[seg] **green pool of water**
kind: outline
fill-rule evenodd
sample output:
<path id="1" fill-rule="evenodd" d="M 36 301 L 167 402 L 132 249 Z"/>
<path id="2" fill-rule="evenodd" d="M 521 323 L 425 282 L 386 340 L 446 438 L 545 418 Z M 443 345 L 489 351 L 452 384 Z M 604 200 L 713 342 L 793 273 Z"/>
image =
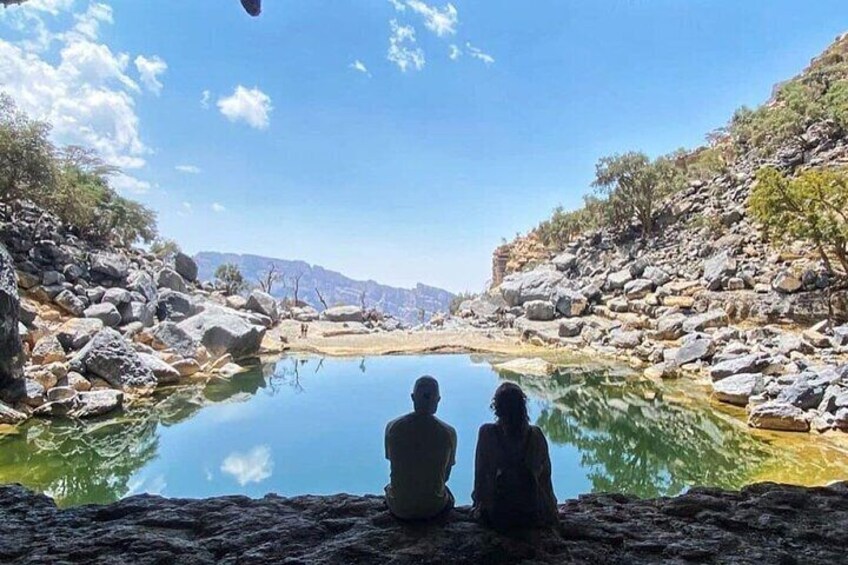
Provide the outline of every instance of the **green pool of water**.
<path id="1" fill-rule="evenodd" d="M 564 367 L 552 378 L 500 375 L 492 368 L 491 359 L 462 355 L 357 358 L 353 359 L 285 358 L 228 380 L 181 388 L 127 409 L 116 417 L 83 424 L 66 421 L 33 421 L 11 434 L 0 436 L 0 483 L 20 483 L 55 497 L 63 505 L 110 502 L 128 495 L 145 492 L 177 497 L 200 497 L 238 493 L 256 497 L 272 491 L 279 494 L 380 493 L 387 479 L 388 466 L 382 455 L 384 423 L 410 409 L 409 393 L 414 379 L 425 373 L 439 378 L 443 398 L 438 415 L 457 429 L 459 440 L 457 464 L 449 483 L 460 504 L 469 502 L 472 485 L 474 444 L 478 425 L 492 419 L 489 403 L 494 390 L 505 377 L 519 382 L 531 397 L 531 419 L 546 432 L 550 442 L 555 491 L 560 500 L 593 491 L 618 491 L 642 496 L 675 495 L 695 484 L 737 488 L 755 480 L 774 478 L 799 482 L 822 481 L 845 476 L 847 458 L 838 450 L 805 452 L 784 448 L 771 437 L 754 435 L 731 416 L 715 410 L 708 403 L 673 387 L 599 370 Z"/>

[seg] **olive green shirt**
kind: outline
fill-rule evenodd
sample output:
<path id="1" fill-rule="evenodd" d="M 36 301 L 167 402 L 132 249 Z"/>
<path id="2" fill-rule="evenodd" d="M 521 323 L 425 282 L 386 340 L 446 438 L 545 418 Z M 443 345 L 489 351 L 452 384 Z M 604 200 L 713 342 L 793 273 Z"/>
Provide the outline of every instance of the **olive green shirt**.
<path id="1" fill-rule="evenodd" d="M 402 519 L 426 519 L 437 515 L 454 502 L 453 498 L 446 485 L 452 467 L 455 463 L 457 436 L 455 429 L 432 415 L 413 412 L 392 421 L 387 425 L 385 435 L 385 452 L 391 468 L 390 483 L 385 489 L 387 505 L 392 513 Z"/>

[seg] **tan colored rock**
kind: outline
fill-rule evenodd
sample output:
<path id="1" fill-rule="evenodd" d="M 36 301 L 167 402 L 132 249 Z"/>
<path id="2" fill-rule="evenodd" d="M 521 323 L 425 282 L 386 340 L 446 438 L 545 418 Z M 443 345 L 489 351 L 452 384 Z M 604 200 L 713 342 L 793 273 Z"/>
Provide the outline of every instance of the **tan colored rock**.
<path id="1" fill-rule="evenodd" d="M 72 371 L 70 371 L 65 378 L 60 380 L 58 385 L 69 387 L 79 392 L 83 392 L 91 390 L 92 386 L 91 382 L 79 373 Z"/>
<path id="2" fill-rule="evenodd" d="M 695 299 L 691 296 L 671 295 L 673 296 L 668 296 L 662 299 L 663 305 L 670 307 L 676 307 L 689 309 L 694 305 Z"/>
<path id="3" fill-rule="evenodd" d="M 31 360 L 35 364 L 44 365 L 56 362 L 64 362 L 66 358 L 65 351 L 58 339 L 55 335 L 49 335 L 43 337 L 36 342 L 32 352 Z"/>
<path id="4" fill-rule="evenodd" d="M 201 368 L 199 363 L 193 359 L 180 359 L 171 363 L 171 366 L 179 372 L 180 376 L 185 377 L 191 376 L 199 372 Z"/>
<path id="5" fill-rule="evenodd" d="M 523 375 L 542 376 L 549 376 L 554 370 L 554 366 L 550 363 L 540 358 L 521 358 L 494 365 L 495 369 L 500 372 L 506 372 Z"/>

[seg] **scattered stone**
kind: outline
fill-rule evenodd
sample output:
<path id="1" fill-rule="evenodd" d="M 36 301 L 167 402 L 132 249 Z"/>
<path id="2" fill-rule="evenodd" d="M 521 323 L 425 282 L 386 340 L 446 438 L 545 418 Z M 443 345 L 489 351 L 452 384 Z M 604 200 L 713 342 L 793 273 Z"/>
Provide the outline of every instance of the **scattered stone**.
<path id="1" fill-rule="evenodd" d="M 703 338 L 695 338 L 685 343 L 678 349 L 674 360 L 674 364 L 679 367 L 692 362 L 707 359 L 713 355 L 714 351 L 714 345 L 712 339 L 705 337 Z"/>
<path id="2" fill-rule="evenodd" d="M 127 258 L 121 254 L 115 253 L 100 252 L 92 255 L 90 269 L 94 273 L 98 273 L 108 278 L 120 280 L 127 276 L 129 269 L 129 264 Z"/>
<path id="3" fill-rule="evenodd" d="M 644 335 L 642 331 L 636 330 L 619 330 L 612 331 L 611 336 L 610 344 L 615 347 L 622 349 L 634 349 L 641 343 Z"/>
<path id="4" fill-rule="evenodd" d="M 528 320 L 543 321 L 554 320 L 555 310 L 553 304 L 548 301 L 536 300 L 532 300 L 524 303 L 525 315 Z"/>
<path id="5" fill-rule="evenodd" d="M 90 381 L 80 374 L 71 370 L 64 379 L 60 379 L 57 384 L 61 386 L 68 386 L 79 392 L 84 392 L 91 389 L 91 385 Z"/>
<path id="6" fill-rule="evenodd" d="M 714 395 L 719 401 L 740 406 L 746 406 L 750 397 L 764 392 L 764 382 L 763 375 L 759 373 L 743 373 L 731 376 L 712 383 Z"/>
<path id="7" fill-rule="evenodd" d="M 148 272 L 139 270 L 130 275 L 127 282 L 127 290 L 139 293 L 148 302 L 155 302 L 158 296 L 158 291 L 155 280 Z"/>
<path id="8" fill-rule="evenodd" d="M 10 407 L 1 401 L 0 402 L 0 424 L 11 425 L 15 425 L 23 422 L 27 419 L 27 415 Z"/>
<path id="9" fill-rule="evenodd" d="M 171 366 L 176 369 L 181 377 L 188 377 L 193 375 L 200 371 L 200 364 L 194 359 L 187 358 L 189 359 L 180 359 L 172 363 Z"/>
<path id="10" fill-rule="evenodd" d="M 53 300 L 56 304 L 66 312 L 76 317 L 80 317 L 83 316 L 86 305 L 84 301 L 69 290 L 63 290 L 57 294 Z"/>
<path id="11" fill-rule="evenodd" d="M 661 317 L 657 321 L 656 329 L 653 333 L 654 339 L 663 340 L 674 340 L 678 339 L 684 335 L 683 324 L 687 317 L 679 312 Z"/>
<path id="12" fill-rule="evenodd" d="M 113 303 L 106 302 L 87 307 L 84 312 L 85 318 L 94 318 L 102 321 L 105 326 L 110 327 L 116 327 L 120 325 L 122 320 L 122 317 Z"/>
<path id="13" fill-rule="evenodd" d="M 80 392 L 77 397 L 79 401 L 78 406 L 74 411 L 73 415 L 79 418 L 90 418 L 100 416 L 111 412 L 121 407 L 123 402 L 123 392 L 111 389 L 102 389 L 85 392 Z"/>
<path id="14" fill-rule="evenodd" d="M 559 336 L 566 338 L 575 337 L 580 335 L 584 326 L 583 320 L 577 319 L 568 319 L 562 321 L 559 326 Z"/>
<path id="15" fill-rule="evenodd" d="M 24 380 L 24 395 L 21 401 L 28 406 L 32 408 L 36 408 L 42 405 L 45 401 L 45 389 L 39 382 L 28 378 Z"/>
<path id="16" fill-rule="evenodd" d="M 269 294 L 258 290 L 253 290 L 249 296 L 245 304 L 245 309 L 267 316 L 275 323 L 279 321 L 280 316 L 276 299 Z M 362 319 L 362 314 L 360 309 L 360 322 Z"/>
<path id="17" fill-rule="evenodd" d="M 187 281 L 194 282 L 197 280 L 198 272 L 198 267 L 195 261 L 189 256 L 179 251 L 174 257 L 174 267 L 177 273 Z"/>
<path id="18" fill-rule="evenodd" d="M 667 296 L 662 299 L 663 305 L 669 307 L 673 307 L 685 309 L 691 309 L 694 305 L 695 299 L 691 296 L 684 296 L 670 295 L 672 296 Z"/>
<path id="19" fill-rule="evenodd" d="M 811 328 L 804 331 L 802 335 L 805 340 L 809 342 L 813 346 L 819 348 L 828 348 L 831 344 L 830 339 L 825 335 Z"/>
<path id="20" fill-rule="evenodd" d="M 787 431 L 808 432 L 811 426 L 804 411 L 797 407 L 785 402 L 777 401 L 769 401 L 756 406 L 749 412 L 748 425 L 757 428 L 781 431 Z"/>
<path id="21" fill-rule="evenodd" d="M 654 284 L 650 279 L 634 279 L 625 284 L 624 289 L 625 296 L 630 300 L 636 300 L 644 298 L 653 290 Z"/>
<path id="22" fill-rule="evenodd" d="M 104 291 L 101 301 L 107 303 L 111 304 L 117 307 L 123 304 L 129 303 L 132 299 L 131 293 L 126 289 L 118 287 L 113 287 Z"/>
<path id="23" fill-rule="evenodd" d="M 557 287 L 563 278 L 563 274 L 555 270 L 537 269 L 531 271 L 512 274 L 505 278 L 500 288 L 503 297 L 509 307 L 521 306 L 526 302 L 532 300 L 551 300 Z"/>
<path id="24" fill-rule="evenodd" d="M 769 365 L 770 361 L 767 355 L 757 353 L 734 358 L 717 363 L 710 368 L 710 376 L 714 382 L 739 374 L 746 374 L 759 373 L 766 369 Z"/>
<path id="25" fill-rule="evenodd" d="M 630 269 L 624 269 L 611 273 L 607 277 L 605 287 L 609 290 L 619 290 L 624 289 L 625 285 L 633 279 Z"/>
<path id="26" fill-rule="evenodd" d="M 643 278 L 651 280 L 656 287 L 660 287 L 666 284 L 672 280 L 672 277 L 664 270 L 658 267 L 652 266 L 647 266 L 642 275 Z"/>
<path id="27" fill-rule="evenodd" d="M 722 279 L 733 277 L 736 273 L 737 269 L 737 263 L 735 259 L 731 257 L 729 251 L 723 250 L 703 262 L 703 278 L 710 290 L 717 290 L 721 287 Z"/>
<path id="28" fill-rule="evenodd" d="M 776 275 L 772 282 L 772 288 L 781 293 L 788 294 L 796 292 L 801 289 L 803 285 L 800 279 L 786 270 L 783 270 Z"/>
<path id="29" fill-rule="evenodd" d="M 568 252 L 564 252 L 552 258 L 552 262 L 559 271 L 568 271 L 575 267 L 577 262 L 577 257 L 573 254 Z"/>
<path id="30" fill-rule="evenodd" d="M 152 340 L 151 344 L 154 349 L 161 350 L 170 350 L 185 358 L 197 359 L 200 343 L 186 330 L 173 322 L 162 322 L 152 330 Z"/>
<path id="31" fill-rule="evenodd" d="M 157 380 L 159 385 L 168 384 L 172 384 L 179 381 L 181 375 L 179 371 L 155 355 L 146 353 L 139 352 L 138 355 L 144 365 L 148 367 L 153 373 Z"/>
<path id="32" fill-rule="evenodd" d="M 556 306 L 556 310 L 562 315 L 566 317 L 578 317 L 583 315 L 588 310 L 588 299 L 583 292 L 576 291 L 565 289 L 561 289 L 557 291 Z"/>
<path id="33" fill-rule="evenodd" d="M 714 309 L 705 313 L 688 317 L 683 323 L 683 331 L 687 333 L 699 332 L 709 328 L 716 328 L 728 326 L 728 316 L 724 310 Z"/>
<path id="34" fill-rule="evenodd" d="M 815 408 L 821 403 L 824 396 L 825 391 L 830 384 L 832 379 L 827 376 L 823 377 L 813 373 L 802 373 L 787 387 L 780 391 L 777 397 L 778 401 L 795 406 L 803 410 Z"/>
<path id="35" fill-rule="evenodd" d="M 187 293 L 187 287 L 183 278 L 174 270 L 168 267 L 164 267 L 157 273 L 157 287 L 160 289 L 168 289 L 176 292 L 183 293 Z"/>
<path id="36" fill-rule="evenodd" d="M 56 336 L 51 334 L 40 338 L 36 343 L 31 354 L 31 361 L 37 365 L 45 365 L 57 362 L 64 362 L 66 358 L 66 353 L 59 340 Z"/>
<path id="37" fill-rule="evenodd" d="M 101 320 L 94 318 L 77 318 L 66 321 L 57 331 L 56 336 L 59 341 L 66 350 L 76 351 L 85 346 L 93 336 L 103 329 L 104 325 Z"/>

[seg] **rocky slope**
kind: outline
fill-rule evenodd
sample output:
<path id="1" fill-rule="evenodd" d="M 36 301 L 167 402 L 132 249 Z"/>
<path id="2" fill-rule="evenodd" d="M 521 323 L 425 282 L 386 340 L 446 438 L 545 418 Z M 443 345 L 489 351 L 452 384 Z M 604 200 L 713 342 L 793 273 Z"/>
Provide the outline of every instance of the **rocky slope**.
<path id="1" fill-rule="evenodd" d="M 291 277 L 300 276 L 298 299 L 321 311 L 323 306 L 316 290 L 321 294 L 328 305 L 349 304 L 360 305 L 364 297 L 365 308 L 372 308 L 401 320 L 405 325 L 412 326 L 420 323 L 419 312 L 423 310 L 427 321 L 435 313 L 448 311 L 453 294 L 448 291 L 418 283 L 413 289 L 398 288 L 380 284 L 374 281 L 359 281 L 348 278 L 340 273 L 301 261 L 286 260 L 250 255 L 201 252 L 194 256 L 199 268 L 200 280 L 212 280 L 216 268 L 221 264 L 229 263 L 238 265 L 243 274 L 250 282 L 255 283 L 271 263 L 287 278 L 274 288 L 272 294 L 279 299 L 293 297 Z"/>
<path id="2" fill-rule="evenodd" d="M 767 164 L 789 174 L 811 167 L 848 164 L 848 139 L 844 130 L 831 121 L 820 121 L 809 126 L 804 134 L 785 143 L 767 160 L 748 153 L 737 156 L 726 172 L 706 181 L 693 181 L 657 206 L 655 234 L 643 241 L 637 223 L 589 232 L 576 237 L 560 252 L 545 251 L 532 233 L 494 251 L 493 278 L 500 283 L 488 294 L 462 305 L 460 314 L 476 325 L 515 326 L 526 339 L 620 357 L 648 367 L 648 374 L 671 377 L 694 372 L 709 379 L 718 400 L 748 407 L 752 426 L 794 431 L 848 429 L 848 291 L 845 282 L 829 275 L 816 250 L 800 242 L 782 248 L 773 247 L 747 212 L 756 170 Z M 848 38 L 842 36 L 828 51 L 828 56 L 848 51 Z M 805 74 L 817 70 L 818 59 Z"/>
<path id="3" fill-rule="evenodd" d="M 387 513 L 382 497 L 339 495 L 325 497 L 305 496 L 287 499 L 272 495 L 255 500 L 240 496 L 193 500 L 135 496 L 107 506 L 85 506 L 59 511 L 49 498 L 15 486 L 0 488 L 0 561 L 19 563 L 306 563 L 315 564 L 358 563 L 414 564 L 435 563 L 701 563 L 778 563 L 829 564 L 843 562 L 848 524 L 848 484 L 842 482 L 826 488 L 808 488 L 766 484 L 753 485 L 737 492 L 697 488 L 679 497 L 643 501 L 621 495 L 587 495 L 561 505 L 558 529 L 501 536 L 485 529 L 470 519 L 467 507 L 459 508 L 440 523 L 425 525 L 400 524 Z"/>

